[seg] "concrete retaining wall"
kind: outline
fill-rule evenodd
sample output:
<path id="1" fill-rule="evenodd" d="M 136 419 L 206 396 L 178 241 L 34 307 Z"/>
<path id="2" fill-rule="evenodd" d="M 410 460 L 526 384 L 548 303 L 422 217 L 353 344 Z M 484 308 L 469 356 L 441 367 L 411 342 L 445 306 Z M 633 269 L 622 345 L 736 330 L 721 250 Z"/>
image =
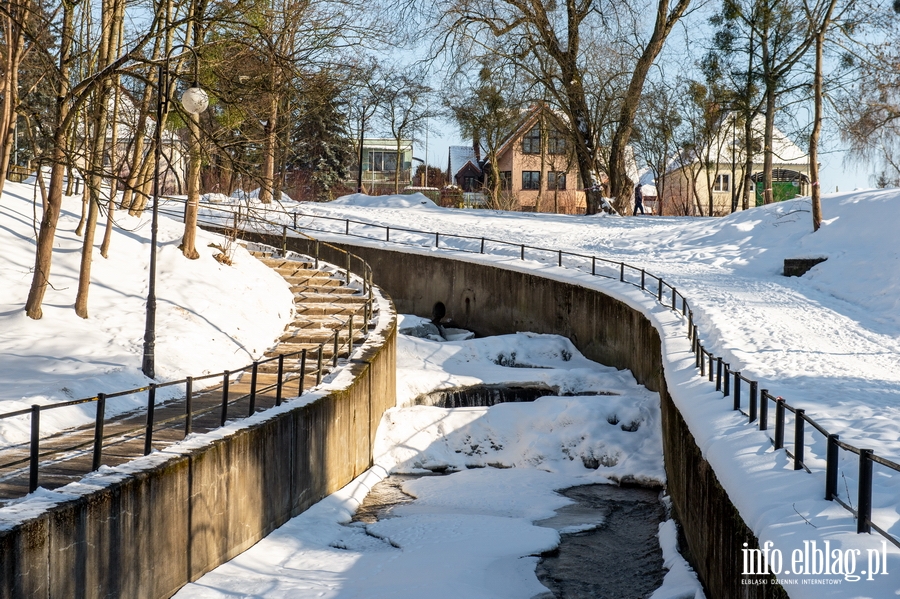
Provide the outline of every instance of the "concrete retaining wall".
<path id="1" fill-rule="evenodd" d="M 382 414 L 396 402 L 396 315 L 381 313 L 390 320 L 381 341 L 364 346 L 364 354 L 348 366 L 355 377 L 351 385 L 307 405 L 290 410 L 80 498 L 59 505 L 11 529 L 0 531 L 0 598 L 90 599 L 103 597 L 164 598 L 255 544 L 269 533 L 322 498 L 339 489 L 371 466 L 374 435 Z"/>
<path id="2" fill-rule="evenodd" d="M 642 313 L 596 290 L 520 272 L 428 254 L 415 254 L 357 246 L 342 245 L 367 261 L 373 268 L 375 282 L 392 295 L 399 312 L 429 315 L 435 302 L 445 303 L 448 318 L 485 336 L 523 331 L 558 334 L 569 338 L 588 358 L 607 365 L 630 369 L 640 383 L 660 394 L 666 471 L 669 491 L 677 518 L 682 524 L 687 547 L 685 552 L 707 589 L 708 598 L 754 598 L 787 597 L 778 584 L 748 586 L 741 584 L 743 542 L 758 548 L 757 540 L 740 516 L 705 459 L 669 395 L 664 378 L 659 333 Z M 320 249 L 323 260 L 335 258 L 325 246 Z M 312 250 L 301 243 L 293 240 L 298 250 Z"/>

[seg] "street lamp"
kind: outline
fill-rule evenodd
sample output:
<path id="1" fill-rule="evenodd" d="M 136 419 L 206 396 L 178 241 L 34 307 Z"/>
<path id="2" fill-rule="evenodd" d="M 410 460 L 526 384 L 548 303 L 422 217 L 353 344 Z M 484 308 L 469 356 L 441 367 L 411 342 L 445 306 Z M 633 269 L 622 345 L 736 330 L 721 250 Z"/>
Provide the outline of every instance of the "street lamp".
<path id="1" fill-rule="evenodd" d="M 151 245 L 148 293 L 142 363 L 142 372 L 149 378 L 155 378 L 155 358 L 156 264 L 158 221 L 158 207 L 160 191 L 160 168 L 162 144 L 162 128 L 163 120 L 168 111 L 169 97 L 171 91 L 168 68 L 172 52 L 179 48 L 189 51 L 193 56 L 194 64 L 193 83 L 182 96 L 181 102 L 185 111 L 192 114 L 199 114 L 208 107 L 208 95 L 199 85 L 198 67 L 199 59 L 197 52 L 193 48 L 183 45 L 177 45 L 169 50 L 158 68 L 158 96 L 157 100 L 154 160 L 154 181 L 151 229 Z"/>
<path id="2" fill-rule="evenodd" d="M 362 185 L 363 161 L 363 153 L 364 133 L 366 110 L 365 104 L 363 104 L 362 109 L 359 141 L 358 162 L 357 191 L 357 193 L 362 193 L 363 190 Z"/>

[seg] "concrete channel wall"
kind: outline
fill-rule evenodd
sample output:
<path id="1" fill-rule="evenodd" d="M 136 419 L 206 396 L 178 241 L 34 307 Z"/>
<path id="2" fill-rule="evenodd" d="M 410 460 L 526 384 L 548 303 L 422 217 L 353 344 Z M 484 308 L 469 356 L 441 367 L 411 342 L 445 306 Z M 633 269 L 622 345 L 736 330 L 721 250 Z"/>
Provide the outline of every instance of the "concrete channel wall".
<path id="1" fill-rule="evenodd" d="M 371 466 L 374 437 L 383 412 L 396 402 L 396 314 L 380 314 L 389 320 L 380 337 L 366 346 L 348 367 L 354 376 L 349 386 L 303 406 L 288 410 L 206 445 L 86 495 L 67 501 L 0 533 L 0 599 L 89 599 L 110 597 L 163 599 L 175 593 L 180 587 L 234 557 L 325 496 L 341 488 Z"/>
<path id="2" fill-rule="evenodd" d="M 650 321 L 640 312 L 596 290 L 512 270 L 430 254 L 410 253 L 345 244 L 336 244 L 364 258 L 373 268 L 374 281 L 391 295 L 399 312 L 429 316 L 436 301 L 445 303 L 447 318 L 484 336 L 522 331 L 557 334 L 569 338 L 588 358 L 604 364 L 631 370 L 640 384 L 660 393 L 665 465 L 669 492 L 688 547 L 683 551 L 697 572 L 711 599 L 764 599 L 788 596 L 772 579 L 767 585 L 741 585 L 743 542 L 756 549 L 758 542 L 729 499 L 668 393 L 664 376 L 660 336 Z M 299 251 L 312 252 L 313 247 L 291 239 Z M 333 260 L 332 250 L 320 247 L 322 259 Z"/>

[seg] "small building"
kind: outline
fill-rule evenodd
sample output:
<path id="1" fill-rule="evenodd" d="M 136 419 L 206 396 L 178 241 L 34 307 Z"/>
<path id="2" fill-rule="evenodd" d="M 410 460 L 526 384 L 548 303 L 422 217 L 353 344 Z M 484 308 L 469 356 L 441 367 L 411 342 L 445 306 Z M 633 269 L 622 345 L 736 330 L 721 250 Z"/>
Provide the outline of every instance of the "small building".
<path id="1" fill-rule="evenodd" d="M 585 210 L 586 199 L 571 145 L 568 141 L 567 126 L 563 118 L 542 104 L 538 104 L 524 112 L 520 120 L 498 147 L 496 154 L 497 165 L 501 181 L 500 205 L 490 207 L 512 210 L 567 213 L 579 213 Z M 481 157 L 481 147 L 474 146 L 451 146 L 448 158 L 448 173 L 453 184 L 462 190 L 466 198 L 465 206 L 490 206 L 488 187 L 491 168 Z"/>
<path id="2" fill-rule="evenodd" d="M 567 125 L 560 116 L 543 104 L 537 104 L 527 111 L 519 124 L 499 147 L 496 153 L 501 182 L 501 193 L 512 197 L 513 209 L 537 212 L 576 213 L 584 212 L 586 205 L 586 196 L 581 182 L 573 148 L 568 138 Z"/>
<path id="3" fill-rule="evenodd" d="M 397 140 L 386 138 L 364 138 L 362 152 L 363 157 L 362 184 L 363 190 L 370 195 L 394 193 L 396 178 L 399 177 L 399 190 L 412 184 L 413 141 L 409 139 L 404 139 L 400 141 L 399 157 Z M 359 166 L 357 160 L 349 170 L 355 187 Z"/>
<path id="4" fill-rule="evenodd" d="M 706 147 L 681 151 L 670 163 L 667 171 L 661 207 L 663 213 L 669 215 L 689 215 L 720 216 L 731 213 L 733 204 L 740 211 L 745 194 L 753 194 L 750 206 L 762 206 L 764 188 L 762 140 L 764 128 L 764 117 L 758 116 L 753 122 L 754 140 L 752 170 L 748 174 L 754 186 L 752 190 L 745 189 L 746 183 L 743 126 L 736 122 L 737 116 L 729 113 L 723 120 L 717 135 Z M 773 134 L 773 193 L 775 201 L 781 201 L 809 193 L 809 155 L 776 127 Z"/>

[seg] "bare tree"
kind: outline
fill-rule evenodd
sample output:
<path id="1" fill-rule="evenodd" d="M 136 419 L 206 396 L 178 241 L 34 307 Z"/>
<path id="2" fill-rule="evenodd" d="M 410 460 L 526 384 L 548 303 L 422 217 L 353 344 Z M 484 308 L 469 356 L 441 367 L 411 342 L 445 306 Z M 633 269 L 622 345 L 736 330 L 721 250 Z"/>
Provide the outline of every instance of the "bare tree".
<path id="1" fill-rule="evenodd" d="M 457 55 L 468 53 L 472 46 L 485 49 L 484 54 L 498 54 L 510 61 L 543 92 L 533 95 L 538 98 L 548 98 L 565 113 L 582 183 L 587 193 L 587 213 L 597 213 L 601 204 L 601 192 L 595 177 L 598 171 L 598 145 L 601 135 L 589 101 L 587 59 L 584 43 L 595 32 L 611 28 L 613 23 L 628 22 L 613 18 L 607 19 L 590 0 L 571 0 L 563 4 L 552 1 L 523 2 L 519 0 L 465 0 L 442 3 L 444 26 L 452 33 L 451 42 Z M 669 0 L 659 0 L 656 6 L 656 16 L 652 32 L 637 54 L 625 92 L 621 96 L 609 153 L 608 170 L 612 192 L 618 199 L 618 208 L 630 202 L 631 183 L 626 173 L 626 150 L 633 127 L 635 112 L 647 74 L 672 28 L 688 7 L 690 0 L 677 0 L 670 6 Z M 631 5 L 618 5 L 610 9 L 627 11 Z"/>
<path id="2" fill-rule="evenodd" d="M 395 75 L 388 80 L 385 87 L 385 92 L 381 105 L 381 117 L 390 132 L 396 148 L 394 180 L 394 193 L 399 193 L 402 167 L 402 143 L 405 138 L 411 138 L 428 119 L 436 116 L 437 112 L 429 108 L 432 89 L 422 83 L 424 72 L 409 72 Z"/>
<path id="3" fill-rule="evenodd" d="M 445 102 L 446 107 L 459 128 L 463 137 L 470 140 L 479 153 L 484 148 L 485 165 L 489 170 L 486 174 L 485 186 L 491 207 L 498 209 L 504 204 L 502 195 L 504 182 L 501 178 L 497 154 L 502 144 L 521 119 L 521 107 L 515 99 L 515 86 L 506 87 L 503 69 L 493 70 L 485 66 L 480 69 L 475 83 L 461 89 L 455 88 L 456 95 L 450 95 Z M 452 178 L 455 173 L 448 173 Z"/>

